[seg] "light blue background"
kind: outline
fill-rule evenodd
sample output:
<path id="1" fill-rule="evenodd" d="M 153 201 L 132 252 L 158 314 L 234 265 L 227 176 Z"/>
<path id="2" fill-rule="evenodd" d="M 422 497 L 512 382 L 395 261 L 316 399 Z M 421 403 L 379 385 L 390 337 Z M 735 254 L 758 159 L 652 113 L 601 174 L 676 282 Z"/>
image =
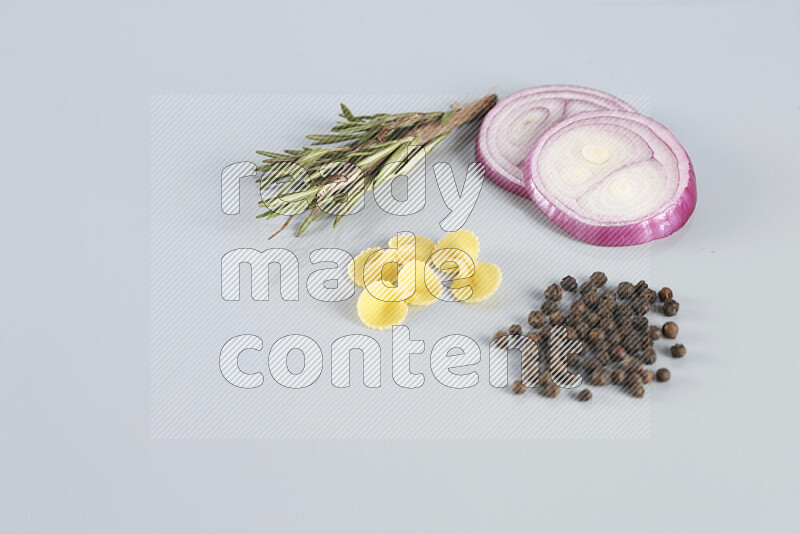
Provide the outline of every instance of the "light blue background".
<path id="1" fill-rule="evenodd" d="M 4 2 L 0 5 L 1 125 L 0 151 L 6 164 L 2 234 L 3 312 L 0 460 L 0 532 L 213 532 L 225 531 L 456 532 L 541 531 L 555 532 L 798 531 L 797 396 L 789 382 L 800 369 L 792 338 L 797 325 L 797 213 L 800 130 L 800 5 L 796 2 L 554 2 L 364 3 L 170 2 Z M 149 277 L 150 98 L 153 94 L 381 93 L 480 94 L 493 89 L 503 93 L 544 83 L 576 83 L 620 94 L 650 95 L 651 114 L 669 125 L 691 153 L 698 175 L 700 205 L 683 237 L 653 246 L 652 278 L 673 281 L 704 330 L 692 335 L 706 350 L 686 366 L 670 403 L 653 404 L 649 440 L 567 441 L 180 441 L 150 440 Z"/>

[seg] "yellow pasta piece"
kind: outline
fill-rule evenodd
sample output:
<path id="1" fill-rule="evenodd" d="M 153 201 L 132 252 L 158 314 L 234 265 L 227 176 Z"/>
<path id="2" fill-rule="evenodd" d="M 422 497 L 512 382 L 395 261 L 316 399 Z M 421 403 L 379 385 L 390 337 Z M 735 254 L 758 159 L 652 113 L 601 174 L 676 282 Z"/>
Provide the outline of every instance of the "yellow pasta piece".
<path id="1" fill-rule="evenodd" d="M 397 302 L 389 302 L 376 298 L 372 292 L 376 293 L 380 293 L 385 284 L 379 280 L 372 283 L 363 291 L 358 300 L 357 305 L 357 309 L 359 317 L 364 324 L 369 327 L 374 329 L 383 330 L 402 323 L 405 319 L 408 309 L 407 303 L 403 301 Z"/>
<path id="2" fill-rule="evenodd" d="M 386 280 L 378 280 L 378 283 L 372 283 L 368 284 L 367 289 L 374 297 L 380 300 L 391 302 L 405 301 L 414 294 L 415 282 L 413 270 L 409 269 L 403 269 L 399 271 L 395 284 L 388 284 Z"/>
<path id="3" fill-rule="evenodd" d="M 475 262 L 465 251 L 459 249 L 447 248 L 435 250 L 431 256 L 429 262 L 439 270 L 445 280 L 452 280 L 456 278 L 465 278 L 473 275 Z"/>
<path id="4" fill-rule="evenodd" d="M 460 250 L 467 254 L 473 261 L 477 260 L 480 249 L 478 238 L 475 234 L 465 229 L 461 229 L 447 234 L 437 243 L 435 250 L 450 249 L 455 249 Z M 439 269 L 440 265 L 433 264 Z"/>
<path id="5" fill-rule="evenodd" d="M 458 279 L 452 282 L 451 287 L 451 291 L 455 299 L 459 301 L 472 303 L 482 301 L 490 297 L 498 288 L 502 280 L 502 273 L 500 269 L 497 265 L 486 263 L 475 262 L 475 272 L 471 277 Z"/>
<path id="6" fill-rule="evenodd" d="M 382 280 L 390 285 L 396 285 L 399 268 L 397 252 L 395 250 L 375 248 L 363 252 L 358 255 L 367 254 L 360 272 L 362 279 L 361 287 L 365 287 L 375 281 Z"/>
<path id="7" fill-rule="evenodd" d="M 390 248 L 397 248 L 401 261 L 402 265 L 413 260 L 427 261 L 435 247 L 435 243 L 429 238 L 423 236 L 408 234 L 401 234 L 399 242 L 401 246 L 398 246 L 398 236 L 392 237 L 388 243 Z"/>
<path id="8" fill-rule="evenodd" d="M 399 279 L 403 283 L 405 283 L 406 275 L 413 272 L 415 279 L 415 290 L 413 295 L 406 300 L 409 305 L 426 306 L 432 304 L 438 300 L 442 293 L 442 284 L 432 270 L 426 267 L 428 265 L 423 261 L 418 260 L 413 263 L 406 264 L 401 271 Z"/>
<path id="9" fill-rule="evenodd" d="M 348 276 L 358 285 L 364 288 L 364 267 L 368 258 L 376 251 L 380 250 L 379 246 L 373 248 L 369 248 L 359 253 L 349 265 L 348 268 Z"/>

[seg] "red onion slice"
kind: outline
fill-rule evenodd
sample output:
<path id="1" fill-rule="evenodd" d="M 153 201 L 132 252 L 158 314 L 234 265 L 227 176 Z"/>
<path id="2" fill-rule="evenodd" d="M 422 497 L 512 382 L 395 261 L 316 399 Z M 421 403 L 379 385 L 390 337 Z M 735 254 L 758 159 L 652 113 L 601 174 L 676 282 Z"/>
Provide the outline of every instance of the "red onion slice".
<path id="1" fill-rule="evenodd" d="M 540 135 L 557 123 L 580 112 L 603 110 L 621 110 L 635 112 L 633 107 L 619 98 L 601 91 L 569 85 L 553 85 L 526 89 L 512 94 L 502 100 L 487 114 L 482 123 L 476 145 L 476 160 L 484 164 L 486 176 L 502 187 L 514 193 L 527 197 L 522 168 L 523 161 Z"/>
<path id="2" fill-rule="evenodd" d="M 524 163 L 525 184 L 531 199 L 552 221 L 579 240 L 596 245 L 621 246 L 640 244 L 668 236 L 683 227 L 696 207 L 697 195 L 694 171 L 687 153 L 674 136 L 665 126 L 640 114 L 622 111 L 598 111 L 578 114 L 554 126 L 540 136 Z"/>

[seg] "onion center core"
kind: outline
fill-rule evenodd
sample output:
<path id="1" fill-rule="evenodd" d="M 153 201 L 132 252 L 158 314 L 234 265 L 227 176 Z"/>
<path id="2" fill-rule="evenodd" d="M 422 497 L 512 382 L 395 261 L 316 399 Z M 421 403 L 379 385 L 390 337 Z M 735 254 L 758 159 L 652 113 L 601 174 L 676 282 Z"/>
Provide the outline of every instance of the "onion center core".
<path id="1" fill-rule="evenodd" d="M 610 155 L 609 152 L 605 147 L 590 144 L 584 146 L 581 151 L 582 156 L 589 162 L 597 164 L 602 164 L 609 160 Z"/>

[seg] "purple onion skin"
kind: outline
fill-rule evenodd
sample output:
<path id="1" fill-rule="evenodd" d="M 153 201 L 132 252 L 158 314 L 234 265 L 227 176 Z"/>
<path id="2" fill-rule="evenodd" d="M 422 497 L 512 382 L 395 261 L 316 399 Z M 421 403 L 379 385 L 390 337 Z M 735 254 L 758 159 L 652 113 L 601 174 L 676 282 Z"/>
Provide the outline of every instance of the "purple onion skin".
<path id="1" fill-rule="evenodd" d="M 479 142 L 476 141 L 476 161 L 484 166 L 485 175 L 497 185 L 506 190 L 521 197 L 528 198 L 528 193 L 525 188 L 510 181 L 504 176 L 493 169 L 488 163 L 481 150 Z"/>
<path id="2" fill-rule="evenodd" d="M 691 162 L 689 162 L 689 181 L 683 194 L 676 203 L 670 205 L 654 216 L 636 223 L 619 226 L 596 226 L 574 219 L 552 204 L 537 189 L 530 192 L 531 198 L 550 220 L 576 239 L 593 245 L 615 247 L 639 245 L 669 236 L 684 226 L 694 211 L 697 201 L 697 193 L 695 175 Z"/>
<path id="3" fill-rule="evenodd" d="M 650 122 L 649 128 L 657 127 L 659 136 L 672 150 L 679 163 L 677 172 L 681 172 L 681 163 L 686 168 L 682 171 L 687 177 L 686 186 L 678 199 L 667 205 L 660 211 L 643 220 L 628 224 L 614 225 L 595 225 L 575 219 L 554 204 L 535 187 L 533 179 L 535 156 L 543 142 L 547 140 L 551 131 L 566 123 L 575 121 L 596 114 L 593 112 L 579 114 L 556 125 L 542 135 L 535 144 L 524 164 L 525 185 L 529 196 L 547 217 L 566 232 L 581 241 L 594 245 L 611 247 L 639 245 L 669 236 L 684 226 L 694 211 L 697 203 L 697 191 L 694 168 L 688 154 L 671 131 L 656 121 L 636 113 L 630 114 Z M 620 114 L 610 110 L 609 115 Z"/>

